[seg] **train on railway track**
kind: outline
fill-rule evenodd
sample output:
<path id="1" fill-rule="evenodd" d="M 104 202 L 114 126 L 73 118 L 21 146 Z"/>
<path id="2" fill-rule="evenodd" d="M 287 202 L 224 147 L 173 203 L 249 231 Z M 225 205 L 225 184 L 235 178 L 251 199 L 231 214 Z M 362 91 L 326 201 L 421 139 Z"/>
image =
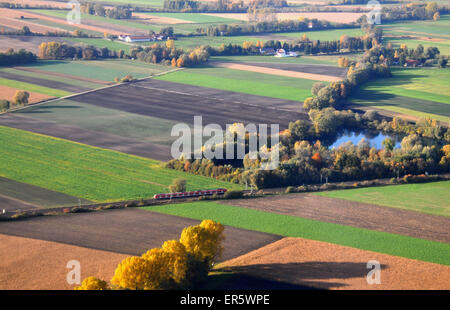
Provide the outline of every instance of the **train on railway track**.
<path id="1" fill-rule="evenodd" d="M 220 195 L 224 195 L 227 190 L 228 189 L 218 188 L 220 189 L 202 190 L 185 192 L 167 193 L 155 194 L 153 198 L 156 199 L 167 199 L 184 198 L 195 197 L 206 196 L 210 196 L 215 194 Z"/>

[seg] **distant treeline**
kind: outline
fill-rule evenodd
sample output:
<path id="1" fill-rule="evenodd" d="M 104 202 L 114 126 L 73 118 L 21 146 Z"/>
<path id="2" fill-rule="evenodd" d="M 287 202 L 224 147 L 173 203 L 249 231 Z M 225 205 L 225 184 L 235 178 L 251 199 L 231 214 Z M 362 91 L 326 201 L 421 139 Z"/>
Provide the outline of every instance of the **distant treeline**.
<path id="1" fill-rule="evenodd" d="M 262 7 L 267 8 L 278 8 L 287 7 L 288 5 L 286 0 L 252 0 L 247 3 L 243 1 L 219 0 L 216 2 L 206 2 L 186 0 L 165 0 L 163 6 L 164 10 L 172 11 L 187 12 L 222 12 L 245 13 L 250 8 L 258 8 Z"/>
<path id="2" fill-rule="evenodd" d="M 85 46 L 71 46 L 65 43 L 51 42 L 42 42 L 39 47 L 38 57 L 41 59 L 78 59 L 89 60 L 105 58 L 123 58 L 125 53 L 122 51 L 117 52 L 112 50 L 110 50 L 106 47 L 102 48 L 98 48 L 89 45 Z"/>
<path id="3" fill-rule="evenodd" d="M 13 65 L 17 65 L 31 63 L 36 61 L 36 55 L 23 49 L 20 49 L 20 50 L 16 52 L 12 49 L 8 49 L 5 53 L 0 53 L 0 66 Z"/>
<path id="4" fill-rule="evenodd" d="M 198 28 L 197 32 L 201 34 L 205 34 L 209 36 L 234 36 L 261 33 L 292 32 L 297 32 L 335 29 L 352 28 L 358 27 L 358 23 L 343 24 L 339 23 L 333 24 L 327 21 L 314 19 L 308 19 L 306 18 L 300 21 L 288 20 L 267 22 L 259 22 L 255 24 L 250 23 L 244 24 L 222 24 L 205 28 Z"/>
<path id="5" fill-rule="evenodd" d="M 64 32 L 50 32 L 48 31 L 45 33 L 32 32 L 29 28 L 29 27 L 24 25 L 22 29 L 14 30 L 7 30 L 3 27 L 0 27 L 0 35 L 14 35 L 35 36 L 56 37 L 83 37 L 81 38 L 95 37 L 82 32 L 83 31 L 77 30 L 76 30 L 72 33 L 68 31 Z"/>
<path id="6" fill-rule="evenodd" d="M 409 3 L 402 7 L 395 7 L 383 8 L 382 11 L 381 21 L 384 22 L 388 21 L 405 20 L 438 20 L 441 15 L 450 13 L 449 7 L 445 6 L 440 6 L 435 2 L 430 2 L 428 3 Z M 365 18 L 365 15 L 362 17 Z"/>

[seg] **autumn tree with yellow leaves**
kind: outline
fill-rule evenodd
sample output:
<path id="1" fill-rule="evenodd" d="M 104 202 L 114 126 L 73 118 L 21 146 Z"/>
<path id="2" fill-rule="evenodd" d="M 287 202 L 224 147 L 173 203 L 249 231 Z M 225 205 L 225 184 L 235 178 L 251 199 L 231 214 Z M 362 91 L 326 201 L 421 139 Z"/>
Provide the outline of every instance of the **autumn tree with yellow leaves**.
<path id="1" fill-rule="evenodd" d="M 171 289 L 184 289 L 193 287 L 207 278 L 209 272 L 222 253 L 223 249 L 222 243 L 224 239 L 224 225 L 210 220 L 204 220 L 198 225 L 185 228 L 182 233 L 180 240 L 168 240 L 159 248 L 150 249 L 140 257 L 134 256 L 125 258 L 116 269 L 110 287 L 105 281 L 92 277 L 87 278 L 75 290 L 96 290 L 117 289 L 140 290 Z"/>

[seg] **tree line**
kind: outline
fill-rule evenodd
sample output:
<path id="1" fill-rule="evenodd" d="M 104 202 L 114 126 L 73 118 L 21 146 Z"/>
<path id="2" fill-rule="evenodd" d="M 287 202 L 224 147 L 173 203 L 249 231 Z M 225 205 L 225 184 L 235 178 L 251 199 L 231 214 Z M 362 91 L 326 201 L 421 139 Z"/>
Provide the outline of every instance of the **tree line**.
<path id="1" fill-rule="evenodd" d="M 115 19 L 130 19 L 132 16 L 132 11 L 129 7 L 121 6 L 115 6 L 111 8 L 105 8 L 102 4 L 98 3 L 87 2 L 80 5 L 80 9 L 82 13 L 87 14 L 110 18 Z"/>
<path id="2" fill-rule="evenodd" d="M 0 66 L 18 65 L 22 64 L 26 64 L 36 62 L 37 58 L 36 59 L 36 55 L 31 52 L 26 51 L 25 49 L 20 49 L 18 52 L 14 51 L 14 49 L 10 48 L 4 53 L 0 53 Z"/>

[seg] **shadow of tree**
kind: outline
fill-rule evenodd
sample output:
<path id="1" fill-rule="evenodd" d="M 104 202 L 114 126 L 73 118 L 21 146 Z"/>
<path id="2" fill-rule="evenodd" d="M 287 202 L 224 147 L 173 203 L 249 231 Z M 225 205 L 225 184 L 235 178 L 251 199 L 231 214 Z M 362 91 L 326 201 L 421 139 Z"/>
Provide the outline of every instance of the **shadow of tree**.
<path id="1" fill-rule="evenodd" d="M 220 288 L 241 289 L 306 289 L 321 288 L 326 289 L 337 288 L 347 286 L 347 284 L 329 281 L 326 281 L 330 279 L 341 279 L 360 278 L 364 281 L 370 269 L 367 268 L 366 263 L 344 262 L 319 262 L 314 261 L 310 262 L 279 264 L 258 264 L 243 266 L 223 267 L 214 270 L 219 274 L 215 275 L 223 280 L 218 286 Z M 381 269 L 387 269 L 388 265 L 381 265 Z"/>

